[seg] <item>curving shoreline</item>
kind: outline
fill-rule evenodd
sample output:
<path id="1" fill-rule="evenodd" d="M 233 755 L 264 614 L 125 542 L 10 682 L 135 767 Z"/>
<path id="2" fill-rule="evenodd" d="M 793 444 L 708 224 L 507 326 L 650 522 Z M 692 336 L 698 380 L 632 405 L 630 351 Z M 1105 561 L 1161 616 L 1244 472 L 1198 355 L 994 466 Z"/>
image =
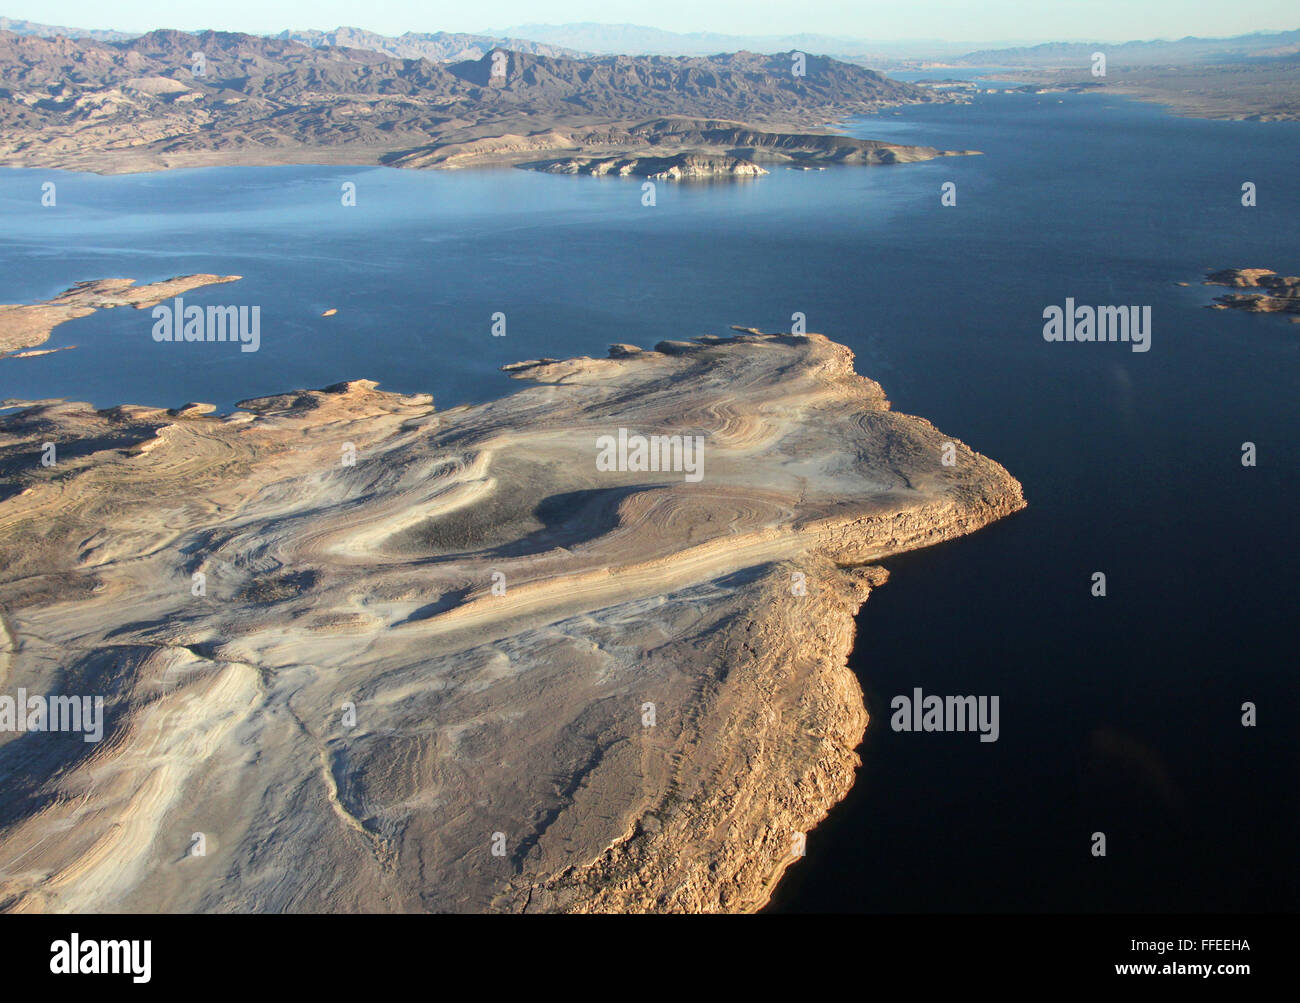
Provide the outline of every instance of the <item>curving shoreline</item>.
<path id="1" fill-rule="evenodd" d="M 0 602 L 14 637 L 8 685 L 55 693 L 107 688 L 106 740 L 92 748 L 54 734 L 0 735 L 0 768 L 22 779 L 0 799 L 0 907 L 13 911 L 747 911 L 761 907 L 791 856 L 791 835 L 812 828 L 851 786 L 867 714 L 848 660 L 858 606 L 886 577 L 875 561 L 975 530 L 1024 506 L 1020 485 L 1001 467 L 920 419 L 892 412 L 880 386 L 854 373 L 851 351 L 820 336 L 743 334 L 611 351 L 612 358 L 518 363 L 509 372 L 532 385 L 502 400 L 437 413 L 427 395 L 401 397 L 365 381 L 257 399 L 225 418 L 198 404 L 179 410 L 49 403 L 0 419 L 0 464 L 16 489 L 0 502 Z M 672 470 L 598 470 L 595 441 L 618 431 L 703 437 L 702 480 Z M 61 444 L 55 469 L 32 462 L 47 439 Z M 205 833 L 205 856 L 186 853 L 193 833 Z M 343 705 L 354 704 L 356 726 L 342 724 Z M 940 462 L 949 441 L 957 463 Z"/>

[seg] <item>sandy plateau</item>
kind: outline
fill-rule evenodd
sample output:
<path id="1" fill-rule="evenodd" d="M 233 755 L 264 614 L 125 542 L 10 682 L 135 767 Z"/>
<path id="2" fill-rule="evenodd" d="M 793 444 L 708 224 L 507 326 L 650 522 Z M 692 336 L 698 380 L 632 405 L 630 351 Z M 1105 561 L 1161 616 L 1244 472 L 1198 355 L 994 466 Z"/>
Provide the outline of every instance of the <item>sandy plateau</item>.
<path id="1" fill-rule="evenodd" d="M 178 410 L 43 402 L 0 419 L 0 693 L 103 694 L 104 740 L 57 732 L 0 733 L 0 907 L 10 911 L 743 911 L 760 907 L 791 858 L 794 834 L 809 831 L 851 787 L 868 714 L 848 659 L 857 608 L 887 576 L 877 561 L 974 531 L 1024 506 L 1020 484 L 1001 467 L 921 419 L 892 412 L 880 386 L 854 373 L 851 351 L 823 337 L 747 333 L 638 350 L 616 345 L 608 359 L 547 360 L 508 367 L 527 386 L 500 401 L 437 412 L 430 397 L 382 392 L 369 380 L 247 401 L 229 417 L 197 404 Z M 598 437 L 627 434 L 703 436 L 703 474 L 597 470 Z M 58 449 L 54 466 L 40 464 L 47 441 Z"/>

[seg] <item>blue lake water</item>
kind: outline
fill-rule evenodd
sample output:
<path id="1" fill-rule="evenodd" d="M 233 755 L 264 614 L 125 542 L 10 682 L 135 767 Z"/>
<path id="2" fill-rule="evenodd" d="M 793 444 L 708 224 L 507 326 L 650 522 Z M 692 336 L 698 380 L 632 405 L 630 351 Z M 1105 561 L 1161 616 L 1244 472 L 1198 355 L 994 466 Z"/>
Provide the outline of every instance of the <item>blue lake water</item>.
<path id="1" fill-rule="evenodd" d="M 148 311 L 113 309 L 60 327 L 47 347 L 78 346 L 46 357 L 0 360 L 0 398 L 69 397 L 98 405 L 216 403 L 365 376 L 392 390 L 432 392 L 441 406 L 492 398 L 515 388 L 496 368 L 515 359 L 604 353 L 606 344 L 723 333 L 733 324 L 788 330 L 791 314 L 856 350 L 859 370 L 881 382 L 898 410 L 922 415 L 1003 464 L 1024 483 L 1030 509 L 976 536 L 888 562 L 895 578 L 863 607 L 854 661 L 873 717 L 855 790 L 809 838 L 807 859 L 788 871 L 772 910 L 1294 910 L 1300 897 L 1295 848 L 1297 769 L 1294 605 L 1300 327 L 1279 318 L 1205 310 L 1214 291 L 1198 284 L 1206 269 L 1251 265 L 1300 272 L 1299 126 L 1178 119 L 1155 107 L 1103 96 L 995 94 L 965 106 L 922 106 L 853 121 L 852 134 L 985 153 L 883 169 L 781 170 L 744 184 L 658 185 L 656 207 L 643 207 L 638 181 L 544 176 L 510 169 L 451 173 L 339 167 L 225 168 L 111 177 L 32 170 L 0 170 L 0 303 L 47 299 L 78 280 L 122 275 L 147 282 L 189 272 L 240 273 L 243 281 L 187 293 L 187 303 L 261 306 L 261 351 L 242 354 L 234 344 L 155 344 Z M 974 735 L 892 733 L 888 701 L 918 685 L 927 693 L 1000 695 L 1001 740 L 981 745 Z M 1044 342 L 1042 310 L 1069 297 L 1080 303 L 1151 305 L 1152 348 Z M 1092 572 L 1108 574 L 1109 596 L 1089 596 Z M 1258 704 L 1258 727 L 1240 726 L 1242 702 Z M 1241 182 L 1257 184 L 1258 207 L 1240 206 Z M 40 206 L 41 183 L 57 182 L 57 207 Z M 1259 466 L 1240 465 L 1241 443 L 1257 443 Z M 940 185 L 957 184 L 957 207 L 940 206 Z M 507 337 L 491 337 L 491 314 L 506 313 Z M 1108 856 L 1091 856 L 1092 833 L 1106 832 Z M 356 182 L 357 206 L 340 205 L 340 185 Z"/>

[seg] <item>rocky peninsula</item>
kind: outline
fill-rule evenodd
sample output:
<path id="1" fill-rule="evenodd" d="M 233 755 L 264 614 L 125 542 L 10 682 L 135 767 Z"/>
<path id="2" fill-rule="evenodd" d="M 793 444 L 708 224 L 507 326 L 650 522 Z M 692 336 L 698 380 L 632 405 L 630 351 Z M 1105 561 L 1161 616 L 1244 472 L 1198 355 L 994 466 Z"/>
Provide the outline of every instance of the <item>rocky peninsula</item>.
<path id="1" fill-rule="evenodd" d="M 893 412 L 880 386 L 854 372 L 852 352 L 820 335 L 765 335 L 747 328 L 736 334 L 612 348 L 609 358 L 528 361 L 506 368 L 524 387 L 501 400 L 437 412 L 430 396 L 385 393 L 366 380 L 245 401 L 229 416 L 197 403 L 177 409 L 42 402 L 0 418 L 0 692 L 103 697 L 102 738 L 32 728 L 0 731 L 0 909 L 19 912 L 82 911 L 743 911 L 761 908 L 804 834 L 850 789 L 868 714 L 848 659 L 857 608 L 887 577 L 879 561 L 974 531 L 1025 506 L 1020 484 L 1000 466 L 919 418 Z"/>
<path id="2" fill-rule="evenodd" d="M 18 355 L 39 355 L 45 352 L 22 351 L 44 344 L 58 325 L 106 309 L 127 306 L 145 310 L 196 288 L 240 280 L 238 275 L 192 274 L 138 286 L 132 278 L 111 278 L 79 282 L 50 300 L 34 304 L 0 304 L 0 358 L 11 353 Z"/>
<path id="3" fill-rule="evenodd" d="M 675 180 L 708 177 L 754 177 L 769 173 L 761 164 L 812 167 L 833 164 L 876 166 L 919 162 L 939 157 L 972 155 L 979 152 L 903 145 L 826 133 L 769 131 L 737 122 L 679 116 L 577 129 L 547 128 L 524 135 L 493 136 L 467 142 L 446 142 L 386 159 L 389 166 L 448 169 L 471 166 L 513 166 L 550 173 L 649 177 Z M 534 159 L 540 152 L 553 155 L 544 159 Z"/>

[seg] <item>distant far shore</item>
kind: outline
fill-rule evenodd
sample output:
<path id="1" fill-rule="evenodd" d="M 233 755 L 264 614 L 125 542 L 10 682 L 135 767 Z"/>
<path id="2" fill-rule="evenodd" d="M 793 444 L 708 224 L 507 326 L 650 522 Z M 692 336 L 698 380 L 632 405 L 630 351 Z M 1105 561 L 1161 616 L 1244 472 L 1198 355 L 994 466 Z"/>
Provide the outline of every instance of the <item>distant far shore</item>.
<path id="1" fill-rule="evenodd" d="M 1300 62 L 1289 60 L 1270 60 L 1247 64 L 1109 68 L 1104 77 L 1093 77 L 1087 67 L 1074 69 L 999 71 L 998 80 L 1022 82 L 1040 94 L 1067 91 L 1116 94 L 1164 106 L 1176 115 L 1206 119 L 1273 122 L 1280 121 L 1300 121 Z"/>

